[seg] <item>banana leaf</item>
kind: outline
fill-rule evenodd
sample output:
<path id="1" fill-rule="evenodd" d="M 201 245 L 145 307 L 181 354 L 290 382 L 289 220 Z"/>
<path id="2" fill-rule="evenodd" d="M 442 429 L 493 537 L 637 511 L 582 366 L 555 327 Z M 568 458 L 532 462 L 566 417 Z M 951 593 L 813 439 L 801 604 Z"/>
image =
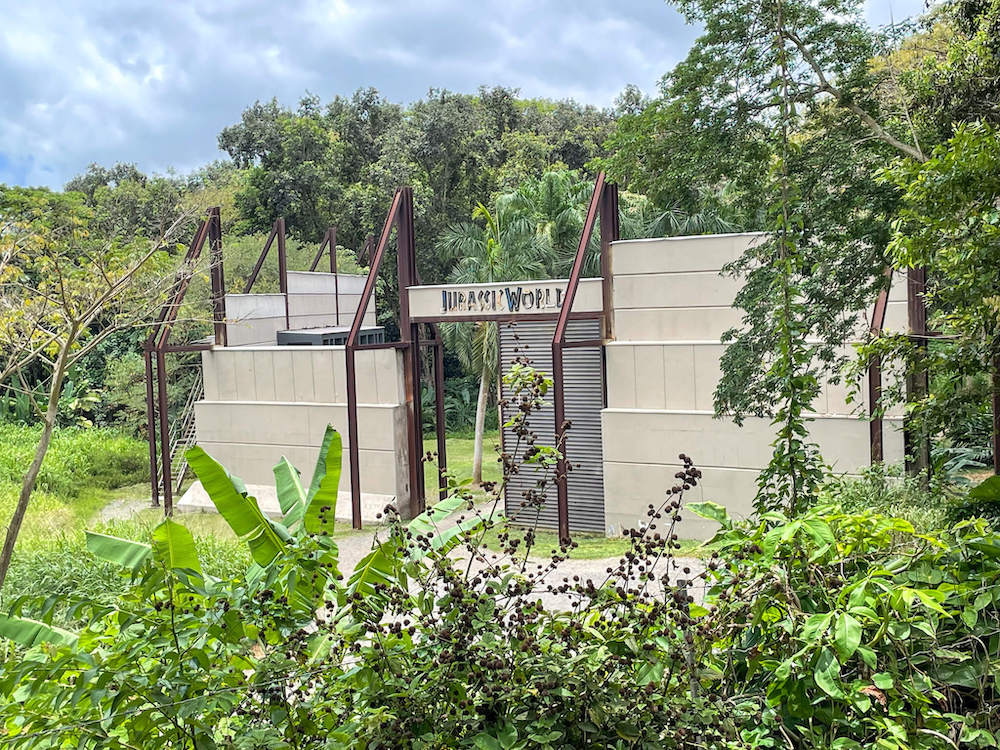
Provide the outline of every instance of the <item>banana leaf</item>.
<path id="1" fill-rule="evenodd" d="M 124 539 L 101 533 L 86 531 L 86 547 L 97 558 L 118 564 L 124 567 L 135 571 L 151 557 L 152 549 L 149 544 Z"/>
<path id="2" fill-rule="evenodd" d="M 246 542 L 250 548 L 253 559 L 262 566 L 266 566 L 272 562 L 290 537 L 284 528 L 268 519 L 259 508 L 256 499 L 238 490 L 238 486 L 243 487 L 242 482 L 230 476 L 228 472 L 200 447 L 196 446 L 185 452 L 188 463 L 199 479 L 216 508 L 233 530 L 235 534 Z"/>
<path id="3" fill-rule="evenodd" d="M 328 425 L 325 434 L 306 501 L 306 507 L 303 524 L 307 532 L 314 534 L 322 533 L 325 520 L 329 525 L 327 530 L 332 531 L 336 509 L 341 471 L 342 451 L 342 441 L 340 435 L 333 427 Z M 322 513 L 323 519 L 319 518 Z"/>
<path id="4" fill-rule="evenodd" d="M 0 635 L 27 647 L 31 647 L 43 643 L 50 643 L 58 645 L 76 645 L 78 636 L 70 631 L 28 618 L 13 616 L 0 615 Z"/>
<path id="5" fill-rule="evenodd" d="M 195 548 L 193 536 L 187 528 L 169 518 L 165 518 L 152 532 L 152 549 L 154 557 L 167 568 L 173 570 L 190 570 L 202 574 L 201 565 Z"/>

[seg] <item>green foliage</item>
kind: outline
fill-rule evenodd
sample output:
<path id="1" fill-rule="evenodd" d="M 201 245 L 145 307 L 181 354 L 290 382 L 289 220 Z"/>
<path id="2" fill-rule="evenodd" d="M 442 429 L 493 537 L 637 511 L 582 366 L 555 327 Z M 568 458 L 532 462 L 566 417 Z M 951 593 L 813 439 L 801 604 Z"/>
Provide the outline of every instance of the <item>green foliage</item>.
<path id="1" fill-rule="evenodd" d="M 764 710 L 757 737 L 780 737 L 800 748 L 885 748 L 994 747 L 995 743 L 997 673 L 992 664 L 992 645 L 1000 641 L 1000 540 L 982 521 L 966 523 L 949 532 L 919 533 L 908 522 L 868 512 L 850 514 L 828 507 L 816 507 L 792 519 L 774 512 L 760 522 L 735 525 L 727 521 L 709 546 L 718 554 L 709 601 L 717 605 L 716 617 L 733 624 L 732 636 L 718 643 L 722 681 L 736 695 L 758 695 Z"/>
<path id="2" fill-rule="evenodd" d="M 148 478 L 148 449 L 145 443 L 113 430 L 92 428 L 88 429 L 65 428 L 54 431 L 51 452 L 39 473 L 38 488 L 68 498 L 74 497 L 82 488 L 113 488 L 138 483 Z M 30 460 L 42 428 L 10 424 L 0 424 L 0 483 L 19 483 Z"/>
<path id="3" fill-rule="evenodd" d="M 342 242 L 349 247 L 360 247 L 367 235 L 381 227 L 388 197 L 396 186 L 408 184 L 415 188 L 417 230 L 423 278 L 429 283 L 443 281 L 451 266 L 431 250 L 442 228 L 467 218 L 474 206 L 502 189 L 514 189 L 522 180 L 558 163 L 577 170 L 602 151 L 600 144 L 610 132 L 611 113 L 574 103 L 518 100 L 516 90 L 483 87 L 477 96 L 431 88 L 426 97 L 405 107 L 389 102 L 374 89 L 360 89 L 350 98 L 337 97 L 327 105 L 307 96 L 294 111 L 274 102 L 256 103 L 244 112 L 240 123 L 223 129 L 218 143 L 248 175 L 236 198 L 245 231 L 266 231 L 275 217 L 285 215 L 290 230 L 296 237 L 317 242 L 326 226 L 337 223 Z"/>
<path id="4" fill-rule="evenodd" d="M 903 476 L 902 467 L 879 463 L 860 470 L 857 476 L 846 475 L 828 478 L 820 492 L 816 502 L 822 505 L 833 505 L 848 514 L 874 513 L 907 521 L 920 533 L 930 533 L 953 525 L 953 512 L 961 503 L 961 497 L 948 483 L 948 478 L 935 478 L 929 487 L 925 487 L 918 477 Z"/>
<path id="5" fill-rule="evenodd" d="M 288 536 L 268 563 L 217 575 L 198 542 L 177 522 L 166 519 L 137 545 L 92 534 L 90 546 L 124 566 L 116 598 L 77 596 L 68 612 L 83 629 L 56 629 L 54 600 L 22 601 L 0 621 L 0 633 L 15 640 L 0 670 L 0 718 L 9 747 L 281 747 L 568 748 L 588 747 L 742 750 L 777 747 L 906 749 L 995 746 L 997 690 L 993 655 L 1000 640 L 1000 538 L 979 520 L 945 532 L 919 532 L 906 520 L 824 506 L 801 509 L 794 519 L 772 511 L 758 520 L 734 523 L 720 506 L 704 502 L 689 509 L 720 524 L 704 574 L 674 564 L 684 488 L 699 485 L 702 474 L 682 455 L 682 482 L 649 510 L 647 527 L 628 534 L 628 549 L 602 580 L 582 580 L 559 571 L 574 545 L 557 546 L 540 566 L 533 556 L 543 541 L 534 528 L 514 529 L 497 514 L 503 481 L 484 505 L 472 506 L 462 485 L 449 478 L 453 496 L 407 523 L 388 510 L 388 527 L 345 581 L 337 571 L 337 546 L 327 528 L 313 534 L 298 520 L 314 500 L 325 517 L 324 479 L 336 480 L 338 453 L 330 431 L 309 495 L 287 461 L 276 468 L 284 520 L 269 522 Z M 545 379 L 522 364 L 509 375 L 529 398 L 510 428 L 531 446 L 530 420 L 547 388 Z M 504 457 L 504 481 L 526 460 L 551 468 L 553 455 L 529 449 Z M 220 497 L 239 529 L 255 516 L 229 496 L 241 483 L 227 478 Z M 548 474 L 528 502 L 545 503 Z M 854 492 L 845 484 L 826 488 L 834 498 Z"/>
<path id="6" fill-rule="evenodd" d="M 474 430 L 477 404 L 478 378 L 474 376 L 449 377 L 445 380 L 444 399 L 446 427 L 449 434 L 471 435 Z M 434 390 L 431 385 L 422 389 L 424 415 L 434 415 Z M 485 429 L 490 432 L 495 432 L 499 424 L 496 408 L 488 408 L 485 415 Z M 490 404 L 495 406 L 495 394 L 491 394 Z"/>

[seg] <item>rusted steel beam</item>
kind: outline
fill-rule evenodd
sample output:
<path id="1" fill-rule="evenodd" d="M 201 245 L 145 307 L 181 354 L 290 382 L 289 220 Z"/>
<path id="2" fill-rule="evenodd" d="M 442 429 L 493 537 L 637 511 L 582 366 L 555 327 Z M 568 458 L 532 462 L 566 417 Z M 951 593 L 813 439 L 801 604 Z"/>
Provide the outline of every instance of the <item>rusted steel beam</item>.
<path id="1" fill-rule="evenodd" d="M 330 273 L 334 275 L 335 297 L 335 318 L 337 327 L 341 324 L 340 313 L 339 288 L 339 278 L 337 266 L 336 241 L 336 226 L 328 228 L 328 239 L 330 259 Z"/>
<path id="2" fill-rule="evenodd" d="M 148 348 L 144 348 L 146 384 L 147 439 L 149 451 L 150 474 L 152 503 L 153 507 L 160 506 L 159 493 L 156 432 L 153 380 L 152 351 Z"/>
<path id="3" fill-rule="evenodd" d="M 609 202 L 602 197 L 607 183 L 603 171 L 597 177 L 569 279 L 562 308 L 559 314 L 552 343 L 553 379 L 553 404 L 554 408 L 556 447 L 559 453 L 556 469 L 557 508 L 559 536 L 562 543 L 569 543 L 567 453 L 567 424 L 565 416 L 565 382 L 563 364 L 563 351 L 567 326 L 581 275 L 588 245 L 602 205 L 607 206 Z"/>
<path id="4" fill-rule="evenodd" d="M 602 302 L 604 315 L 602 336 L 606 339 L 613 339 L 613 315 L 611 253 L 611 244 L 619 239 L 620 232 L 618 191 L 617 185 L 607 184 L 602 194 L 602 199 L 600 207 L 600 235 L 601 239 L 600 258 L 600 266 L 602 278 Z"/>
<path id="5" fill-rule="evenodd" d="M 392 341 L 390 342 L 382 342 L 366 344 L 360 344 L 353 348 L 357 351 L 389 349 L 404 349 L 408 346 L 405 342 L 399 341 Z"/>
<path id="6" fill-rule="evenodd" d="M 164 352 L 156 351 L 156 364 L 158 393 L 159 439 L 161 456 L 160 460 L 162 471 L 164 516 L 171 516 L 173 512 L 173 504 L 172 481 L 169 430 L 169 421 L 167 395 L 167 375 Z"/>
<path id="7" fill-rule="evenodd" d="M 868 368 L 868 386 L 870 441 L 870 461 L 873 464 L 884 461 L 884 427 L 882 418 L 879 412 L 879 404 L 882 393 L 882 382 L 881 357 L 874 357 L 870 362 Z M 890 265 L 885 270 L 886 281 L 885 286 L 880 292 L 874 307 L 870 327 L 870 333 L 874 337 L 881 335 L 884 324 L 892 278 L 892 269 Z"/>
<path id="8" fill-rule="evenodd" d="M 345 347 L 348 412 L 348 433 L 350 465 L 350 477 L 352 501 L 352 524 L 355 529 L 361 529 L 361 495 L 357 419 L 357 393 L 355 352 L 358 347 L 357 340 L 367 306 L 373 292 L 379 268 L 390 236 L 397 219 L 401 198 L 401 191 L 397 189 L 388 213 L 378 244 L 374 250 L 372 262 Z"/>
<path id="9" fill-rule="evenodd" d="M 279 230 L 279 219 L 276 219 L 272 226 L 271 231 L 257 260 L 249 278 L 243 289 L 244 294 L 250 293 L 262 268 L 271 247 Z"/>
<path id="10" fill-rule="evenodd" d="M 424 511 L 425 499 L 422 431 L 421 376 L 419 352 L 419 324 L 411 322 L 407 289 L 416 284 L 415 244 L 412 188 L 404 186 L 397 225 L 397 270 L 400 311 L 400 333 L 406 347 L 403 351 L 408 419 L 407 423 L 411 508 L 415 514 Z"/>
<path id="11" fill-rule="evenodd" d="M 434 335 L 433 343 L 436 433 L 438 454 L 439 492 L 439 500 L 444 500 L 448 495 L 448 482 L 445 474 L 447 469 L 446 424 L 444 401 L 444 373 L 443 346 L 436 328 L 432 328 Z"/>
<path id="12" fill-rule="evenodd" d="M 992 390 L 992 397 L 991 401 L 992 413 L 992 431 L 993 465 L 994 474 L 1000 475 L 1000 356 L 995 356 L 992 361 L 992 372 L 991 376 Z"/>
<path id="13" fill-rule="evenodd" d="M 279 292 L 284 295 L 285 324 L 286 330 L 290 327 L 290 323 L 288 289 L 288 275 L 286 246 L 285 242 L 286 238 L 284 219 L 280 217 L 277 221 L 278 268 L 279 280 Z"/>
<path id="14" fill-rule="evenodd" d="M 170 296 L 162 308 L 146 341 L 146 345 L 152 349 L 162 348 L 167 343 L 181 303 L 185 295 L 192 276 L 191 268 L 200 256 L 203 247 L 209 234 L 210 218 L 202 222 L 188 250 L 182 263 L 182 267 L 178 272 Z"/>
<path id="15" fill-rule="evenodd" d="M 326 247 L 329 241 L 329 229 L 327 229 L 321 241 L 316 254 L 308 270 L 311 272 L 315 271 Z"/>
<path id="16" fill-rule="evenodd" d="M 226 292 L 224 274 L 220 210 L 215 207 L 210 210 L 209 232 L 210 238 L 210 255 L 214 328 L 216 345 L 228 346 L 227 335 L 226 312 L 225 296 Z"/>
<path id="17" fill-rule="evenodd" d="M 210 350 L 213 346 L 210 344 L 191 344 L 189 345 L 167 345 L 159 348 L 159 351 L 170 353 L 186 353 Z"/>
<path id="18" fill-rule="evenodd" d="M 926 287 L 926 268 L 912 268 L 908 270 L 907 285 L 907 310 L 910 334 L 917 348 L 917 367 L 907 374 L 907 399 L 913 403 L 923 398 L 929 393 L 929 378 L 923 355 L 927 346 L 927 318 L 924 294 Z M 922 482 L 928 482 L 931 474 L 930 447 L 928 437 L 923 430 L 916 430 L 908 419 L 909 424 L 904 423 L 904 441 L 907 458 L 907 473 L 920 477 Z"/>

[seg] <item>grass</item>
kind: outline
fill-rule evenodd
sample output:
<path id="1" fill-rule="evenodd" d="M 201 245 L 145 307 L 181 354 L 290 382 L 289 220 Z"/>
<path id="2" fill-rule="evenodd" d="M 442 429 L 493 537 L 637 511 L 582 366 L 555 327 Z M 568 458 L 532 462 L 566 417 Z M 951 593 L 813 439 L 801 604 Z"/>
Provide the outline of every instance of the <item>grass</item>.
<path id="1" fill-rule="evenodd" d="M 586 533 L 578 533 L 572 536 L 572 540 L 578 546 L 570 550 L 569 557 L 573 559 L 584 560 L 619 558 L 629 551 L 630 545 L 625 537 L 610 537 Z M 541 529 L 536 532 L 536 539 L 533 556 L 545 557 L 552 551 L 559 548 L 557 532 Z M 704 551 L 700 549 L 702 542 L 698 540 L 680 540 L 681 547 L 675 554 L 684 557 L 700 557 Z M 490 549 L 497 550 L 501 548 L 496 529 L 491 529 L 483 540 Z"/>
<path id="2" fill-rule="evenodd" d="M 448 469 L 459 481 L 472 476 L 473 455 L 475 442 L 473 437 L 448 435 L 446 440 Z M 500 442 L 499 432 L 486 433 L 484 441 L 483 464 L 483 481 L 499 482 L 502 474 L 497 452 Z M 430 503 L 438 497 L 438 472 L 435 464 L 425 464 L 425 496 Z M 436 436 L 429 434 L 424 437 L 425 450 L 436 451 Z"/>

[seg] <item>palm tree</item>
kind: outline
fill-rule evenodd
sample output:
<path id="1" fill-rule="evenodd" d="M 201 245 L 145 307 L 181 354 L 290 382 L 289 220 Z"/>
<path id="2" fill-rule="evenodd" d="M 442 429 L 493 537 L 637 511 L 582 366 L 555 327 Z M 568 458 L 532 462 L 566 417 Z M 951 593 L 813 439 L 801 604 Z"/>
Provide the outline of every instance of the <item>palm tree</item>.
<path id="1" fill-rule="evenodd" d="M 549 247 L 537 236 L 532 223 L 519 219 L 507 208 L 499 205 L 493 213 L 480 202 L 473 213 L 473 221 L 464 222 L 448 229 L 437 243 L 439 252 L 458 261 L 448 278 L 451 283 L 460 284 L 488 283 L 539 278 L 546 276 Z M 481 321 L 474 323 L 441 324 L 442 335 L 446 343 L 458 356 L 467 372 L 479 375 L 480 383 L 476 413 L 472 480 L 479 485 L 482 481 L 483 443 L 486 410 L 491 385 L 498 380 L 498 336 L 496 322 Z M 476 222 L 481 219 L 485 225 Z"/>

